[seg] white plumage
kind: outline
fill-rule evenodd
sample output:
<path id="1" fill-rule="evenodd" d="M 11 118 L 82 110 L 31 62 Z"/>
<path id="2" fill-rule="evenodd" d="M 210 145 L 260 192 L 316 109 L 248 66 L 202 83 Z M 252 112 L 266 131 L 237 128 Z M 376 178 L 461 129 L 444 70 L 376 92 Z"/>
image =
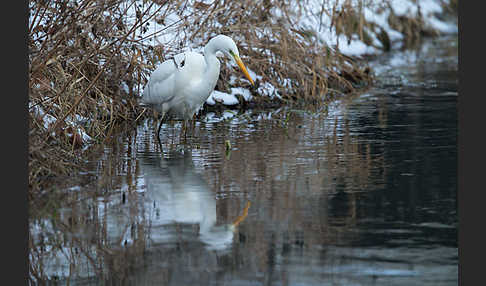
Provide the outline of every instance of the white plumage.
<path id="1" fill-rule="evenodd" d="M 170 59 L 163 62 L 153 73 L 144 89 L 140 103 L 156 110 L 162 114 L 162 118 L 157 133 L 157 138 L 159 138 L 160 129 L 164 116 L 168 114 L 172 116 L 186 120 L 190 120 L 207 99 L 216 86 L 220 71 L 220 63 L 215 54 L 219 51 L 229 58 L 234 60 L 251 83 L 254 83 L 240 58 L 238 49 L 235 43 L 230 37 L 223 35 L 218 35 L 210 40 L 204 48 L 203 54 L 192 52 L 187 52 L 179 54 Z"/>

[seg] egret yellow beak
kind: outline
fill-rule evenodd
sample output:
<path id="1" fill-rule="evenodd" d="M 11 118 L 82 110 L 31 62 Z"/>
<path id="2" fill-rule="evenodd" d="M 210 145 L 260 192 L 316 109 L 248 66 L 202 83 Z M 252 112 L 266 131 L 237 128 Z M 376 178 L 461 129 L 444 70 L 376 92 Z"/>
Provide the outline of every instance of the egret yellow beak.
<path id="1" fill-rule="evenodd" d="M 239 225 L 247 216 L 248 214 L 248 210 L 251 204 L 250 201 L 248 201 L 243 211 L 243 214 L 239 216 L 233 221 L 232 225 L 235 227 Z"/>
<path id="2" fill-rule="evenodd" d="M 253 86 L 254 84 L 254 82 L 248 72 L 240 57 L 236 55 L 233 55 L 235 60 L 237 64 L 244 74 L 246 78 L 250 81 Z"/>

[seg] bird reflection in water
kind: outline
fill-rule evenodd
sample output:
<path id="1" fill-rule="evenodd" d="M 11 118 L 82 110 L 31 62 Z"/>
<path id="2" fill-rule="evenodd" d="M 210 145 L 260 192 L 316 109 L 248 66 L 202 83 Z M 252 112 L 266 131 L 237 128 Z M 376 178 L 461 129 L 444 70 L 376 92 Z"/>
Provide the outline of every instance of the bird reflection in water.
<path id="1" fill-rule="evenodd" d="M 206 248 L 212 250 L 223 250 L 229 248 L 233 240 L 234 233 L 237 227 L 247 216 L 250 205 L 248 200 L 242 213 L 232 223 L 217 225 L 216 206 L 216 200 L 207 183 L 201 175 L 195 171 L 191 150 L 183 152 L 171 152 L 168 157 L 162 158 L 159 153 L 147 153 L 141 154 L 141 164 L 146 186 L 146 194 L 149 201 L 149 207 L 153 210 L 150 215 L 151 225 L 151 241 L 155 244 L 164 244 L 185 241 L 199 241 L 204 243 Z M 194 233 L 194 224 L 199 226 L 198 232 Z"/>

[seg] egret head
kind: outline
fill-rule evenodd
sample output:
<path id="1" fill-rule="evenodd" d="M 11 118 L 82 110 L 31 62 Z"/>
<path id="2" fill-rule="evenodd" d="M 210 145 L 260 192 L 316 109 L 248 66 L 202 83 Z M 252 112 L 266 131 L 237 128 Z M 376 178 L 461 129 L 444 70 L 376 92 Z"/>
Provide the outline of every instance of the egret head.
<path id="1" fill-rule="evenodd" d="M 237 64 L 251 84 L 254 85 L 254 82 L 248 72 L 239 55 L 239 52 L 235 42 L 230 37 L 223 35 L 218 35 L 210 40 L 209 45 L 214 46 L 215 50 L 220 51 L 229 58 Z"/>

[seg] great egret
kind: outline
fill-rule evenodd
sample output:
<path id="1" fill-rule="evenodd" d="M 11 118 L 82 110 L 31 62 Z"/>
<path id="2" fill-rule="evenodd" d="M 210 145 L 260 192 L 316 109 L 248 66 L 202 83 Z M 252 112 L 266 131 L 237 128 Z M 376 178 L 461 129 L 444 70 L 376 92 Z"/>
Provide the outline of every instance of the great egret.
<path id="1" fill-rule="evenodd" d="M 151 107 L 162 114 L 162 118 L 157 131 L 157 137 L 160 143 L 159 133 L 163 122 L 164 116 L 169 115 L 184 119 L 186 121 L 193 118 L 194 115 L 207 99 L 216 86 L 220 71 L 220 63 L 215 54 L 219 51 L 229 58 L 234 60 L 249 81 L 253 86 L 254 83 L 245 66 L 240 58 L 238 49 L 235 43 L 230 37 L 223 35 L 218 35 L 210 40 L 205 46 L 202 54 L 194 52 L 185 52 L 176 55 L 172 58 L 163 62 L 152 74 L 145 88 L 140 102 L 144 105 Z"/>

